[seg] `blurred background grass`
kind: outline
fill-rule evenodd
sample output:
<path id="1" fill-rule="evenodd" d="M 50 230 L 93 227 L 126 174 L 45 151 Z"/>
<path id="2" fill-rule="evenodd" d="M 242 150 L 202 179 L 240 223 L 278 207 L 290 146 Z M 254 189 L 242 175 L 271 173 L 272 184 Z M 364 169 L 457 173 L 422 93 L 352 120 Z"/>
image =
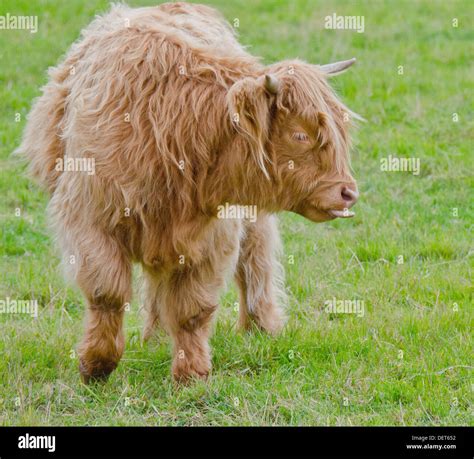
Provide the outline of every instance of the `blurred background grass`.
<path id="1" fill-rule="evenodd" d="M 288 327 L 275 339 L 257 333 L 242 335 L 234 333 L 236 292 L 232 285 L 224 295 L 212 343 L 214 368 L 210 382 L 174 391 L 169 374 L 170 359 L 168 339 L 162 335 L 143 347 L 140 342 L 139 294 L 135 298 L 127 318 L 127 350 L 119 368 L 105 386 L 87 387 L 80 385 L 74 349 L 81 335 L 84 304 L 80 291 L 64 283 L 58 266 L 59 258 L 45 220 L 46 195 L 22 175 L 25 168 L 9 155 L 18 143 L 31 102 L 45 82 L 47 67 L 55 64 L 94 16 L 109 9 L 107 1 L 50 1 L 2 0 L 0 14 L 38 15 L 39 32 L 0 30 L 0 151 L 1 179 L 0 298 L 36 299 L 41 307 L 37 319 L 0 313 L 0 423 L 6 425 L 48 424 L 67 425 L 448 425 L 472 423 L 472 230 L 473 70 L 473 4 L 469 1 L 406 1 L 262 0 L 206 1 L 220 10 L 231 23 L 238 18 L 240 41 L 266 62 L 297 57 L 316 64 L 356 57 L 357 65 L 331 82 L 348 106 L 368 120 L 356 131 L 352 164 L 362 194 L 355 219 L 315 225 L 289 212 L 280 216 L 290 303 Z M 388 155 L 421 158 L 421 175 L 380 171 L 380 159 Z M 325 314 L 323 301 L 331 298 L 364 300 L 365 317 Z M 365 32 L 323 29 L 325 15 L 365 16 Z M 132 6 L 154 5 L 153 1 L 129 1 Z"/>

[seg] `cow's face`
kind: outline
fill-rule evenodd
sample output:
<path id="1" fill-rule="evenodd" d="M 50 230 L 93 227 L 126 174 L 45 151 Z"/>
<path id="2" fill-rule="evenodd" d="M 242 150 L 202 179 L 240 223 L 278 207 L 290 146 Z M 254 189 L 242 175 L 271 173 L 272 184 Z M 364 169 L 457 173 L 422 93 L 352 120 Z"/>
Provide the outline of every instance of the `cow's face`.
<path id="1" fill-rule="evenodd" d="M 356 183 L 350 172 L 349 157 L 350 140 L 348 133 L 352 118 L 356 115 L 346 108 L 338 99 L 326 81 L 327 74 L 339 73 L 353 63 L 353 60 L 321 67 L 300 62 L 280 63 L 271 67 L 266 75 L 255 80 L 255 92 L 260 98 L 264 97 L 257 87 L 263 87 L 266 93 L 265 102 L 258 105 L 256 99 L 249 105 L 247 97 L 245 111 L 254 125 L 240 126 L 248 131 L 258 125 L 261 142 L 261 152 L 257 157 L 268 178 L 274 193 L 275 209 L 293 211 L 315 222 L 330 220 L 338 217 L 347 218 L 355 215 L 350 209 L 358 199 L 358 191 Z M 251 107 L 258 107 L 253 112 Z M 260 148 L 256 141 L 255 148 Z"/>
<path id="2" fill-rule="evenodd" d="M 276 160 L 281 188 L 278 199 L 284 209 L 295 212 L 315 222 L 326 221 L 337 217 L 344 218 L 352 217 L 354 213 L 349 210 L 358 199 L 358 192 L 356 183 L 350 172 L 347 140 L 342 113 L 318 112 L 316 119 L 311 119 L 295 114 L 280 114 L 277 118 L 270 140 Z M 328 127 L 329 122 L 340 132 L 331 132 Z"/>

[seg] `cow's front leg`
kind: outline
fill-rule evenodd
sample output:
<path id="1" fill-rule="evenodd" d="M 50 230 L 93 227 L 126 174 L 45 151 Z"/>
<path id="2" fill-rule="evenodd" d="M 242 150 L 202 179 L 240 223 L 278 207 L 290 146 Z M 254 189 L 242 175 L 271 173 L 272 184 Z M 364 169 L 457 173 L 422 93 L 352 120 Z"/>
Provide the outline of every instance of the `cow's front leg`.
<path id="1" fill-rule="evenodd" d="M 281 250 L 281 246 L 275 215 L 261 214 L 255 223 L 247 222 L 245 235 L 241 241 L 239 257 L 236 274 L 236 279 L 240 292 L 239 328 L 247 329 L 251 327 L 252 322 L 262 329 L 272 334 L 276 333 L 283 327 L 284 317 L 282 306 L 286 301 L 286 296 L 284 290 L 284 271 L 278 260 L 278 255 Z"/>
<path id="2" fill-rule="evenodd" d="M 210 347 L 208 343 L 212 325 L 212 319 L 218 303 L 218 292 L 222 286 L 223 280 L 216 276 L 209 277 L 209 272 L 197 269 L 183 269 L 172 274 L 166 283 L 162 284 L 164 301 L 160 309 L 160 321 L 170 335 L 173 341 L 173 352 L 172 373 L 175 380 L 179 382 L 188 382 L 191 378 L 206 379 L 211 369 Z"/>
<path id="3" fill-rule="evenodd" d="M 150 279 L 154 293 L 148 298 L 154 304 L 156 319 L 172 338 L 173 344 L 173 353 L 172 372 L 174 379 L 180 382 L 186 382 L 194 378 L 205 379 L 211 371 L 211 356 L 208 342 L 212 327 L 212 320 L 217 307 L 220 293 L 225 283 L 227 275 L 235 269 L 239 251 L 239 239 L 241 232 L 240 222 L 218 221 L 214 222 L 214 227 L 209 230 L 201 244 L 202 252 L 208 256 L 192 260 L 185 256 L 185 266 L 177 266 L 171 271 L 162 274 L 159 280 Z"/>

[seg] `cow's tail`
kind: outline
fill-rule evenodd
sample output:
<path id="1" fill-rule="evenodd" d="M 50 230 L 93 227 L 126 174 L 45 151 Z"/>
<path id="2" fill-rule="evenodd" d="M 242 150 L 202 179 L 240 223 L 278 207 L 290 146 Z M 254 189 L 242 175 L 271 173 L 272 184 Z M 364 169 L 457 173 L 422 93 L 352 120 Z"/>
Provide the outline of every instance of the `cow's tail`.
<path id="1" fill-rule="evenodd" d="M 27 159 L 29 174 L 51 193 L 54 191 L 58 179 L 61 173 L 61 168 L 57 166 L 57 159 L 64 157 L 64 143 L 62 139 L 62 132 L 67 96 L 69 92 L 66 82 L 73 68 L 71 62 L 65 61 L 58 66 L 49 70 L 49 81 L 42 89 L 42 94 L 34 103 L 28 117 L 21 144 L 13 153 Z"/>

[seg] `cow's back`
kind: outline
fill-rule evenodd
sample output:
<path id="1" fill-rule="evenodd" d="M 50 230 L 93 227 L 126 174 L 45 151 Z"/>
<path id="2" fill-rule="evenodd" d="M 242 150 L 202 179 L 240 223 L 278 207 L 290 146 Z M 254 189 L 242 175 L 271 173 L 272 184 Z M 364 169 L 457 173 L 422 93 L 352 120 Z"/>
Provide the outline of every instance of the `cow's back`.
<path id="1" fill-rule="evenodd" d="M 94 20 L 83 32 L 80 40 L 73 45 L 65 59 L 58 67 L 65 76 L 61 88 L 64 99 L 64 112 L 60 136 L 65 157 L 94 159 L 94 175 L 62 173 L 57 180 L 56 197 L 51 207 L 56 220 L 67 212 L 70 220 L 85 219 L 109 232 L 121 225 L 126 225 L 123 232 L 133 239 L 142 239 L 145 246 L 153 246 L 155 234 L 167 234 L 176 239 L 176 232 L 167 227 L 200 209 L 195 186 L 215 162 L 221 146 L 229 135 L 224 120 L 230 118 L 226 102 L 227 90 L 234 82 L 259 68 L 259 61 L 244 50 L 235 39 L 232 29 L 214 10 L 203 6 L 176 3 L 157 7 L 132 9 L 122 5 L 114 6 L 110 12 Z M 133 209 L 133 218 L 124 215 L 124 209 Z"/>

